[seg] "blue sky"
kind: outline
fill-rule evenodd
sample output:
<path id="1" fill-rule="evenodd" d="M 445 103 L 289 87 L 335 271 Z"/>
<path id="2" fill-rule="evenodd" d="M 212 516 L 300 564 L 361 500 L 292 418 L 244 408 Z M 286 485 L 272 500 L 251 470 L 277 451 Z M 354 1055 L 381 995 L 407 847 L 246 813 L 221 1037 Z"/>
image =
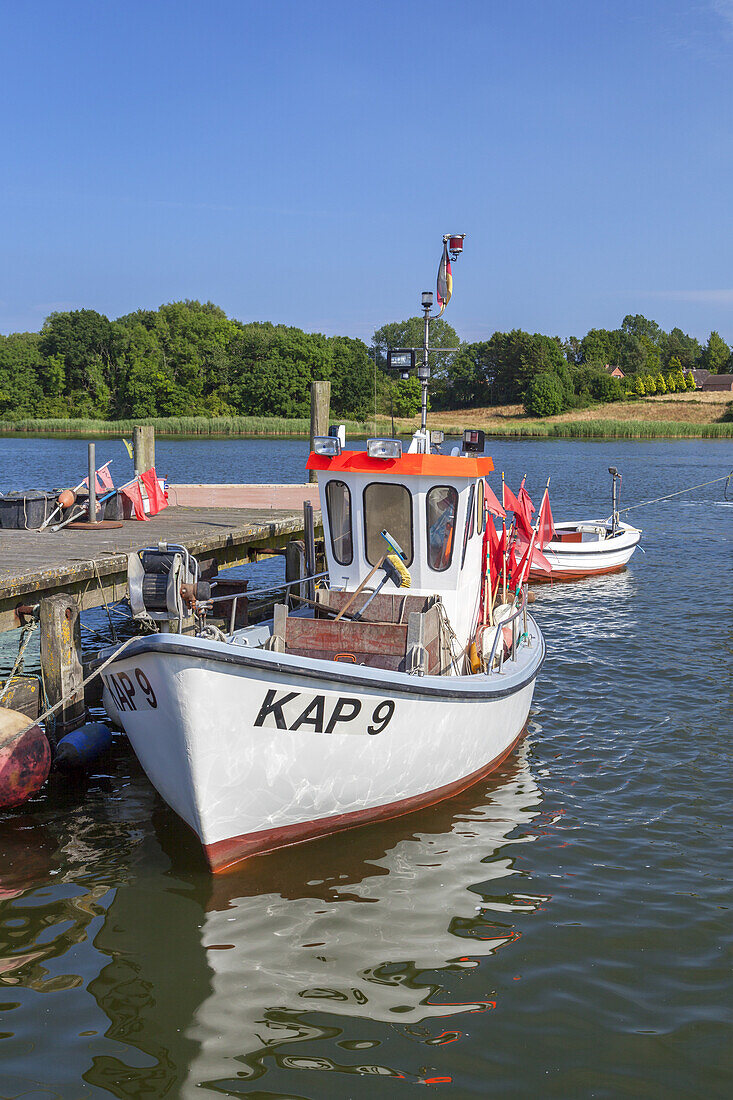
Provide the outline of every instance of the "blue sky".
<path id="1" fill-rule="evenodd" d="M 92 307 L 112 317 L 184 297 L 212 300 L 242 320 L 268 320 L 368 339 L 378 325 L 417 313 L 421 289 L 433 288 L 443 232 L 466 232 L 465 254 L 454 267 L 454 296 L 445 316 L 465 340 L 516 327 L 564 336 L 619 324 L 625 314 L 639 312 L 704 339 L 713 327 L 733 344 L 733 0 L 384 0 L 154 1 L 71 0 L 22 4 L 3 0 L 0 75 L 2 98 L 0 331 L 36 330 L 50 310 Z"/>

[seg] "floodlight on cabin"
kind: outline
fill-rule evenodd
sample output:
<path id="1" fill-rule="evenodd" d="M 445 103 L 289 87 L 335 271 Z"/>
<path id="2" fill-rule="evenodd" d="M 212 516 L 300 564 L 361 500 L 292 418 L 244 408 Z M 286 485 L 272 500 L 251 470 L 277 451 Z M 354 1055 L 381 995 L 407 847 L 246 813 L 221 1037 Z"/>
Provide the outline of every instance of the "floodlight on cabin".
<path id="1" fill-rule="evenodd" d="M 341 452 L 341 439 L 337 436 L 315 436 L 313 443 L 313 449 L 316 454 L 332 457 L 338 456 Z"/>
<path id="2" fill-rule="evenodd" d="M 402 453 L 402 443 L 400 440 L 387 438 L 373 438 L 367 440 L 367 453 L 370 458 L 391 459 L 397 459 L 401 457 Z"/>

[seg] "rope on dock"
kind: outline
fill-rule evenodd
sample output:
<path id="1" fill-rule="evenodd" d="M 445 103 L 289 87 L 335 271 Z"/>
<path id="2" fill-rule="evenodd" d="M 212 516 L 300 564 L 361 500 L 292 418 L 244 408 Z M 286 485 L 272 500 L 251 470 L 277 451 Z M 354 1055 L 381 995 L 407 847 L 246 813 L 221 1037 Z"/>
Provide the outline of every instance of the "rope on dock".
<path id="1" fill-rule="evenodd" d="M 13 680 L 22 669 L 24 654 L 33 633 L 38 624 L 36 620 L 33 619 L 24 626 L 15 663 L 11 672 L 7 678 L 0 694 L 0 704 L 5 697 L 10 689 Z"/>
<path id="2" fill-rule="evenodd" d="M 649 505 L 667 500 L 682 494 L 714 484 L 724 480 L 730 482 L 733 477 L 733 472 L 715 479 L 675 492 L 662 497 L 637 503 L 618 510 L 620 514 L 640 507 Z M 724 494 L 727 500 L 727 484 Z"/>

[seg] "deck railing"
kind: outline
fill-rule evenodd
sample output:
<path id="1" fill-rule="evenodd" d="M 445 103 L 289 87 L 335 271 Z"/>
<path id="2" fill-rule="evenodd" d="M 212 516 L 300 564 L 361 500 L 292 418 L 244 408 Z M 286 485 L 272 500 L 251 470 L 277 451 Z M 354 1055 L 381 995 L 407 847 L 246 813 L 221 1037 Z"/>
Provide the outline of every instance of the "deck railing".
<path id="1" fill-rule="evenodd" d="M 522 635 L 517 636 L 517 621 L 524 612 L 525 617 L 524 626 L 524 632 L 526 632 L 527 585 L 522 587 L 522 596 L 520 604 L 514 612 L 495 626 L 494 631 L 494 637 L 489 657 L 487 663 L 487 674 L 490 675 L 497 671 L 501 673 L 503 669 L 504 658 L 503 631 L 504 626 L 511 625 L 512 631 L 511 660 L 516 661 L 517 655 L 518 643 L 521 639 Z M 502 638 L 502 647 L 498 670 L 494 670 L 494 662 L 498 640 Z"/>

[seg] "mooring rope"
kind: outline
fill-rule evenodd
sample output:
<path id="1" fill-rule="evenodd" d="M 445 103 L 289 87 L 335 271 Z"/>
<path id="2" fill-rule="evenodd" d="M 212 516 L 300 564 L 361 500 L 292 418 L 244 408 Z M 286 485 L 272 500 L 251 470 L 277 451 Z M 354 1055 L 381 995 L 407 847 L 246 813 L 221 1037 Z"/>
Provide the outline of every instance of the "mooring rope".
<path id="1" fill-rule="evenodd" d="M 620 514 L 639 507 L 645 506 L 664 501 L 685 493 L 711 485 L 724 480 L 729 482 L 733 476 L 733 472 L 728 474 L 704 483 L 697 485 L 654 499 L 637 503 L 618 510 Z"/>
<path id="2" fill-rule="evenodd" d="M 11 686 L 13 680 L 22 668 L 25 651 L 29 643 L 34 630 L 38 624 L 35 620 L 32 620 L 23 627 L 25 637 L 21 637 L 18 653 L 15 663 L 11 672 L 7 678 L 0 694 L 0 703 L 5 698 Z"/>
<path id="3" fill-rule="evenodd" d="M 30 723 L 22 733 L 26 732 L 50 717 L 66 703 L 73 699 L 76 694 L 96 677 L 110 664 L 117 659 L 126 648 L 138 639 L 139 635 L 134 635 L 121 644 L 114 653 L 86 677 L 75 691 L 65 696 L 52 706 L 48 708 L 36 719 Z"/>

